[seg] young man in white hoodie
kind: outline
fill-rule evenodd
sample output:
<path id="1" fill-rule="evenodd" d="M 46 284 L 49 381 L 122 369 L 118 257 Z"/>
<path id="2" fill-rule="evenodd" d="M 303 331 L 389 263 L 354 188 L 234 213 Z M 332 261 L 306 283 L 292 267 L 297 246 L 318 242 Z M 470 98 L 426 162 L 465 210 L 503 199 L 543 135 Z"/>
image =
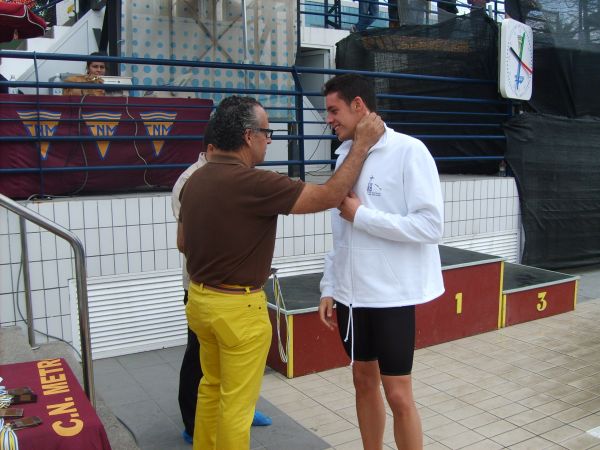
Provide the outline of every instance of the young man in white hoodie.
<path id="1" fill-rule="evenodd" d="M 386 126 L 385 133 L 370 151 L 353 191 L 332 214 L 333 250 L 326 256 L 319 310 L 321 321 L 332 330 L 336 325 L 333 316 L 333 305 L 336 304 L 339 333 L 349 357 L 353 360 L 353 378 L 356 391 L 356 406 L 363 445 L 366 450 L 382 449 L 386 413 L 380 388 L 383 383 L 385 396 L 394 416 L 394 435 L 398 449 L 417 450 L 423 446 L 421 422 L 413 397 L 411 380 L 415 335 L 415 305 L 435 299 L 444 292 L 438 244 L 443 232 L 443 203 L 438 173 L 433 159 L 424 144 L 416 139 L 399 133 Z M 346 74 L 331 79 L 325 85 L 327 122 L 342 143 L 338 150 L 337 165 L 341 164 L 351 147 L 357 123 L 366 115 L 376 110 L 376 99 L 373 84 L 367 79 L 358 75 Z"/>

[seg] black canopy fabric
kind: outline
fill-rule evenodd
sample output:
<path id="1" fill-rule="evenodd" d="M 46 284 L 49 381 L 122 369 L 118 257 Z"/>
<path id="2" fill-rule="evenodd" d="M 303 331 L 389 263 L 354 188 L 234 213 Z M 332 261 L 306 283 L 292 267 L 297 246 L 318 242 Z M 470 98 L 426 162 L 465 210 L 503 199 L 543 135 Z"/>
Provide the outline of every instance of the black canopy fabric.
<path id="1" fill-rule="evenodd" d="M 542 42 L 535 45 L 534 54 L 534 75 L 533 94 L 528 106 L 534 111 L 574 118 L 590 116 L 600 116 L 600 44 L 582 44 L 577 47 L 562 47 L 558 41 L 556 46 L 547 45 Z"/>
<path id="2" fill-rule="evenodd" d="M 514 102 L 515 110 L 527 112 L 509 119 L 509 107 L 503 105 L 451 102 L 443 98 L 463 98 L 500 100 L 496 85 L 468 84 L 410 79 L 376 79 L 376 88 L 379 95 L 378 107 L 386 120 L 398 131 L 421 136 L 435 157 L 458 156 L 505 156 L 518 182 L 525 239 L 523 263 L 553 269 L 600 263 L 600 87 L 600 0 L 590 0 L 568 6 L 561 0 L 506 0 L 506 10 L 509 15 L 530 25 L 534 31 L 534 71 L 533 96 L 529 102 Z M 355 33 L 338 43 L 337 62 L 339 68 L 426 75 L 497 80 L 498 25 L 478 11 L 439 24 L 428 26 L 405 26 L 398 29 Z M 499 162 L 460 162 L 437 162 L 441 173 L 495 173 Z M 505 142 L 480 139 L 465 140 L 467 135 L 491 135 L 496 133 L 492 125 L 505 121 L 503 130 L 496 132 L 507 137 Z M 437 101 L 407 97 L 390 99 L 387 94 L 439 97 Z M 460 135 L 453 139 L 432 139 L 429 135 Z"/>
<path id="3" fill-rule="evenodd" d="M 507 148 L 506 159 L 516 178 L 519 191 L 523 227 L 525 235 L 525 244 L 522 263 L 550 269 L 571 267 L 600 263 L 600 118 L 581 118 L 577 119 L 532 113 L 526 113 L 515 117 L 506 123 Z"/>
<path id="4" fill-rule="evenodd" d="M 588 116 L 600 116 L 600 90 L 598 86 L 600 82 L 600 9 L 600 0 L 589 0 L 577 2 L 564 2 L 564 0 L 506 0 L 505 7 L 508 15 L 531 26 L 534 32 L 534 74 L 533 95 L 528 105 L 533 110 L 537 112 L 576 118 Z"/>
<path id="5" fill-rule="evenodd" d="M 405 26 L 393 29 L 375 30 L 352 34 L 337 44 L 337 68 L 382 72 L 489 80 L 490 83 L 459 83 L 448 81 L 376 77 L 375 84 L 378 97 L 378 109 L 388 124 L 398 131 L 419 137 L 425 142 L 434 157 L 461 157 L 502 156 L 506 147 L 499 124 L 505 119 L 509 109 L 508 104 L 502 102 L 497 91 L 497 25 L 480 10 L 471 14 L 462 16 L 431 26 Z M 438 162 L 438 168 L 444 173 L 497 173 L 499 161 L 480 161 Z M 500 136 L 500 140 L 483 138 L 479 139 L 473 136 Z M 401 98 L 388 98 L 388 94 L 408 96 Z"/>
<path id="6" fill-rule="evenodd" d="M 600 263 L 600 87 L 600 0 L 569 3 L 559 0 L 506 0 L 506 11 L 513 17 L 530 25 L 534 31 L 534 62 L 533 97 L 522 109 L 533 112 L 516 116 L 506 124 L 507 150 L 506 157 L 516 176 L 519 188 L 523 227 L 525 232 L 523 263 L 553 269 Z"/>

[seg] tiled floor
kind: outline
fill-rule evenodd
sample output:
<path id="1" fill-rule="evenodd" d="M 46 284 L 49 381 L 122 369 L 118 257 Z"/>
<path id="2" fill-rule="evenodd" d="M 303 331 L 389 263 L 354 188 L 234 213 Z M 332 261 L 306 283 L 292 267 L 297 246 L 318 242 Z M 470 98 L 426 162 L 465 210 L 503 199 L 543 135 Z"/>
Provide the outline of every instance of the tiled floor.
<path id="1" fill-rule="evenodd" d="M 558 448 L 577 449 L 600 448 L 600 439 L 587 432 L 595 429 L 600 434 L 600 299 L 579 304 L 577 311 L 439 345 L 416 351 L 414 374 L 415 395 L 423 421 L 426 449 L 551 449 Z M 362 449 L 357 424 L 350 368 L 341 368 L 288 381 L 276 373 L 266 374 L 262 396 L 337 449 Z M 389 448 L 395 448 L 391 427 L 388 422 L 384 441 Z"/>
<path id="2" fill-rule="evenodd" d="M 423 349 L 416 352 L 413 376 L 415 393 L 423 423 L 426 449 L 556 449 L 600 449 L 600 299 L 581 302 L 576 311 Z M 256 449 L 333 449 L 346 450 L 362 448 L 354 406 L 354 396 L 350 368 L 345 367 L 289 380 L 275 372 L 268 370 L 264 378 L 260 409 L 274 417 L 273 426 L 253 430 L 252 447 Z M 116 415 L 134 431 L 143 450 L 163 448 L 176 449 L 192 448 L 183 444 L 180 437 L 181 425 L 177 404 L 178 371 L 183 349 L 175 348 L 97 361 L 95 367 L 97 391 L 113 409 Z M 386 448 L 395 448 L 389 414 L 385 437 Z"/>

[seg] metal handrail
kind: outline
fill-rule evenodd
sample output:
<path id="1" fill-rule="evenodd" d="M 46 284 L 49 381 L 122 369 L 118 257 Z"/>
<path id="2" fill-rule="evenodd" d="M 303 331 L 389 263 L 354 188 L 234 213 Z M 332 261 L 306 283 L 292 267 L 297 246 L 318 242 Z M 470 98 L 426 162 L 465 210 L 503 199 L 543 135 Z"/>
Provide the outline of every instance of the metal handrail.
<path id="1" fill-rule="evenodd" d="M 18 215 L 21 222 L 21 240 L 26 239 L 23 219 L 26 219 L 67 241 L 71 246 L 74 252 L 79 316 L 79 322 L 84 390 L 91 403 L 95 408 L 95 397 L 91 351 L 87 285 L 87 279 L 85 251 L 83 245 L 78 237 L 70 231 L 0 193 L 0 205 Z M 28 303 L 28 334 L 30 339 L 32 345 L 33 322 L 30 317 L 31 305 Z M 26 301 L 31 302 L 28 283 L 27 281 L 25 285 L 26 295 Z M 21 244 L 26 254 L 21 256 L 24 263 L 28 262 L 26 245 Z M 24 271 L 28 273 L 28 268 Z"/>

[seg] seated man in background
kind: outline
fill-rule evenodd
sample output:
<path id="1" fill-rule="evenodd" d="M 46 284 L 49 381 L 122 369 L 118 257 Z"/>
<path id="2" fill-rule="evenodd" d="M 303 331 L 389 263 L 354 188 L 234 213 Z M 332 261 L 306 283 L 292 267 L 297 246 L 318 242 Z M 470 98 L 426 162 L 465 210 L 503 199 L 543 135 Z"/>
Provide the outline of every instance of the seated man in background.
<path id="1" fill-rule="evenodd" d="M 102 84 L 103 82 L 102 78 L 106 73 L 106 66 L 104 62 L 94 61 L 88 61 L 86 64 L 86 71 L 85 75 L 74 75 L 67 78 L 63 81 L 70 83 L 97 83 Z M 101 96 L 105 95 L 105 91 L 102 89 L 64 88 L 63 91 L 63 95 L 74 95 L 81 96 L 86 95 Z M 90 56 L 106 56 L 106 54 L 99 52 L 90 53 Z"/>

